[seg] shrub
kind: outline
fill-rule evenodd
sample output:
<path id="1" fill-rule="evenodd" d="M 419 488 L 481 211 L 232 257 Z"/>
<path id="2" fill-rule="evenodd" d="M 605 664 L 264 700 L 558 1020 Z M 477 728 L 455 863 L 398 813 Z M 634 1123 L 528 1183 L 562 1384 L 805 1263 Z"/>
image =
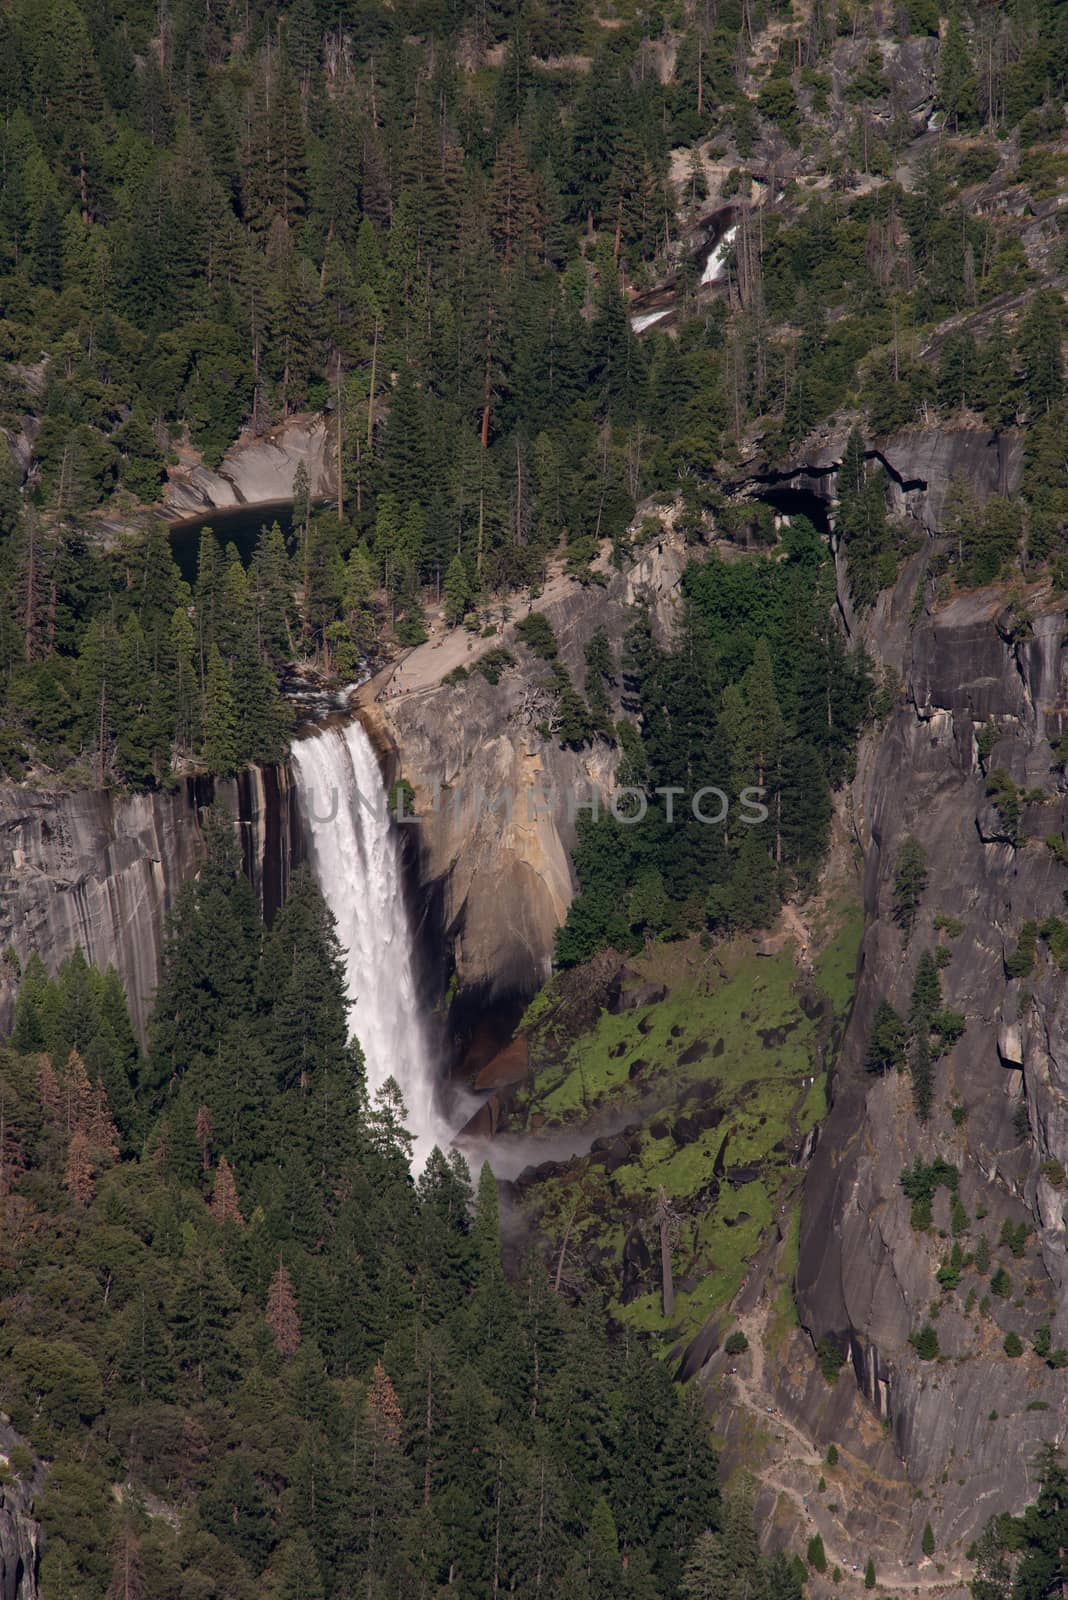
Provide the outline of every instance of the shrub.
<path id="1" fill-rule="evenodd" d="M 823 1336 L 816 1346 L 816 1356 L 825 1380 L 830 1384 L 834 1384 L 837 1380 L 838 1373 L 845 1362 L 845 1357 L 834 1340 L 829 1336 Z"/>
<path id="2" fill-rule="evenodd" d="M 549 661 L 555 659 L 558 653 L 558 645 L 554 631 L 547 617 L 542 613 L 532 611 L 516 624 L 515 631 L 517 637 L 539 658 Z"/>
<path id="3" fill-rule="evenodd" d="M 836 1445 L 832 1442 L 828 1447 L 826 1454 L 826 1465 L 833 1467 L 837 1465 L 839 1457 Z"/>
<path id="4" fill-rule="evenodd" d="M 1032 1346 L 1035 1354 L 1044 1359 L 1049 1355 L 1051 1347 L 1051 1334 L 1049 1325 L 1043 1325 L 1035 1330 Z"/>
<path id="5" fill-rule="evenodd" d="M 1059 969 L 1064 970 L 1068 967 L 1068 925 L 1052 915 L 1044 921 L 1040 931 Z"/>
<path id="6" fill-rule="evenodd" d="M 873 1589 L 876 1585 L 876 1573 L 873 1560 L 869 1557 L 866 1567 L 864 1583 L 866 1589 Z"/>
<path id="7" fill-rule="evenodd" d="M 939 1343 L 937 1333 L 931 1324 L 927 1323 L 919 1330 L 910 1336 L 910 1342 L 921 1360 L 933 1360 L 939 1356 Z"/>
<path id="8" fill-rule="evenodd" d="M 959 1243 L 955 1243 L 948 1259 L 942 1263 L 936 1274 L 937 1280 L 941 1288 L 947 1292 L 956 1288 L 959 1284 L 963 1268 L 963 1254 Z"/>
<path id="9" fill-rule="evenodd" d="M 992 770 L 987 778 L 986 793 L 991 800 L 1005 828 L 1008 837 L 1013 843 L 1020 842 L 1018 833 L 1021 804 L 1020 792 L 1010 773 L 1004 768 L 999 767 Z"/>
<path id="10" fill-rule="evenodd" d="M 994 719 L 984 724 L 976 736 L 977 754 L 981 768 L 985 771 L 987 763 L 1000 734 L 1000 727 Z"/>
<path id="11" fill-rule="evenodd" d="M 974 1256 L 974 1265 L 979 1273 L 985 1275 L 989 1270 L 991 1262 L 991 1254 L 989 1242 L 984 1232 L 978 1239 Z"/>
<path id="12" fill-rule="evenodd" d="M 501 675 L 505 668 L 513 665 L 515 660 L 511 652 L 504 648 L 497 648 L 484 655 L 475 665 L 474 670 L 480 672 L 490 684 L 495 686 L 499 683 Z"/>
<path id="13" fill-rule="evenodd" d="M 934 927 L 936 931 L 945 933 L 948 938 L 953 939 L 960 937 L 964 930 L 964 923 L 957 917 L 944 913 L 938 913 L 934 920 Z"/>
<path id="14" fill-rule="evenodd" d="M 1031 973 L 1034 963 L 1039 929 L 1037 922 L 1030 920 L 1023 924 L 1016 949 L 1005 960 L 1005 971 L 1010 978 L 1019 978 Z"/>
<path id="15" fill-rule="evenodd" d="M 875 1012 L 865 1062 L 867 1070 L 874 1073 L 884 1073 L 892 1068 L 900 1067 L 904 1063 L 907 1040 L 907 1029 L 901 1017 L 887 1001 L 881 1000 Z"/>
<path id="16" fill-rule="evenodd" d="M 1003 1268 L 999 1267 L 990 1280 L 990 1291 L 996 1298 L 1007 1299 L 1011 1296 L 1012 1288 L 1012 1281 L 1010 1276 Z"/>
<path id="17" fill-rule="evenodd" d="M 401 777 L 391 786 L 388 797 L 388 808 L 391 816 L 398 820 L 405 818 L 411 818 L 414 814 L 415 798 L 415 791 L 410 782 L 405 778 Z"/>
<path id="18" fill-rule="evenodd" d="M 966 1017 L 961 1013 L 948 1010 L 940 1010 L 932 1015 L 930 1019 L 931 1030 L 938 1036 L 938 1054 L 948 1049 L 961 1037 L 966 1028 Z"/>
<path id="19" fill-rule="evenodd" d="M 1010 1331 L 1005 1337 L 1003 1343 L 1003 1348 L 1006 1355 L 1012 1358 L 1019 1357 L 1023 1352 L 1023 1345 L 1021 1339 L 1014 1331 Z"/>
<path id="20" fill-rule="evenodd" d="M 917 1155 L 912 1168 L 902 1168 L 899 1180 L 904 1194 L 913 1201 L 912 1226 L 924 1229 L 930 1226 L 930 1204 L 939 1187 L 946 1187 L 954 1196 L 958 1191 L 959 1176 L 957 1168 L 940 1157 L 930 1164 L 925 1164 Z M 920 1208 L 925 1221 L 918 1220 L 917 1214 Z"/>
<path id="21" fill-rule="evenodd" d="M 821 1574 L 827 1571 L 827 1560 L 821 1536 L 817 1533 L 809 1541 L 807 1549 L 807 1559 L 810 1567 Z"/>
<path id="22" fill-rule="evenodd" d="M 925 1525 L 922 1536 L 921 1546 L 923 1554 L 928 1557 L 934 1554 L 935 1542 L 932 1528 L 929 1520 Z"/>
<path id="23" fill-rule="evenodd" d="M 727 1338 L 724 1348 L 727 1355 L 738 1355 L 748 1350 L 748 1341 L 746 1335 L 740 1330 L 735 1330 Z"/>

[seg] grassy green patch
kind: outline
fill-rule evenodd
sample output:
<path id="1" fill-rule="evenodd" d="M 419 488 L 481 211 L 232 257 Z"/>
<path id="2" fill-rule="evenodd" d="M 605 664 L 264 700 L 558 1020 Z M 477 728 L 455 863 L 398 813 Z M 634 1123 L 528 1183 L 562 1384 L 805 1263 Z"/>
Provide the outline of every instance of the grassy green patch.
<path id="1" fill-rule="evenodd" d="M 522 1107 L 551 1127 L 587 1115 L 610 1104 L 637 1103 L 659 1089 L 672 1096 L 678 1085 L 713 1080 L 725 1089 L 753 1082 L 780 1083 L 810 1075 L 818 1023 L 800 1010 L 792 945 L 771 959 L 746 954 L 723 979 L 706 988 L 695 981 L 682 985 L 660 1003 L 615 1016 L 603 1011 L 594 1029 L 571 1046 L 564 1060 L 538 1072 Z M 836 990 L 844 986 L 833 960 L 828 967 Z M 546 1009 L 545 1002 L 534 1001 L 530 1011 L 536 1022 Z M 844 963 L 835 944 L 827 953 Z"/>
<path id="2" fill-rule="evenodd" d="M 864 924 L 863 908 L 858 904 L 850 902 L 839 907 L 833 915 L 837 930 L 831 941 L 821 953 L 815 963 L 816 978 L 821 989 L 831 1001 L 837 1014 L 844 1017 L 852 1001 L 857 961 Z"/>
<path id="3" fill-rule="evenodd" d="M 662 971 L 663 956 L 652 956 L 644 973 L 670 983 L 670 994 L 661 1002 L 615 1016 L 603 1011 L 572 1044 L 540 1049 L 538 1029 L 552 1017 L 551 994 L 534 1001 L 528 1014 L 534 1076 L 518 1107 L 529 1128 L 547 1131 L 595 1117 L 614 1117 L 616 1151 L 609 1166 L 594 1153 L 527 1190 L 525 1203 L 554 1250 L 569 1230 L 565 1272 L 596 1281 L 609 1298 L 615 1315 L 637 1330 L 661 1336 L 665 1350 L 693 1333 L 732 1298 L 779 1211 L 796 1189 L 799 1143 L 824 1113 L 826 1072 L 850 1005 L 862 920 L 859 908 L 847 905 L 825 913 L 833 932 L 808 975 L 797 968 L 793 944 L 772 957 L 759 957 L 745 944 L 719 949 L 715 964 L 679 961 L 674 974 Z M 654 1213 L 661 1188 L 674 1212 L 672 1257 L 677 1299 L 669 1326 L 663 1318 L 659 1285 L 659 1243 Z M 796 1260 L 798 1215 L 794 1206 L 781 1270 L 787 1276 L 776 1302 L 776 1325 L 785 1334 L 795 1318 L 790 1286 Z M 641 1291 L 624 1306 L 621 1291 L 625 1239 L 638 1228 L 650 1261 L 634 1286 Z"/>

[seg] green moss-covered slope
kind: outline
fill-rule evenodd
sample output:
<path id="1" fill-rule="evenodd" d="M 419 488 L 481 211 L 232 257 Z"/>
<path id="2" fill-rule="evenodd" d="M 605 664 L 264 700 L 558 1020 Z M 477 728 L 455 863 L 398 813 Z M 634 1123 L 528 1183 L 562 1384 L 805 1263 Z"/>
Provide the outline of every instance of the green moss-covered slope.
<path id="1" fill-rule="evenodd" d="M 710 954 L 692 945 L 663 947 L 634 962 L 634 979 L 667 987 L 663 998 L 615 1014 L 602 1008 L 591 1025 L 567 1038 L 568 991 L 558 978 L 539 995 L 524 1020 L 531 1051 L 532 1077 L 512 1108 L 511 1126 L 532 1133 L 552 1155 L 559 1131 L 585 1126 L 595 1138 L 588 1154 L 530 1169 L 519 1177 L 522 1205 L 554 1252 L 563 1283 L 598 1284 L 622 1321 L 663 1337 L 663 1350 L 673 1349 L 733 1296 L 773 1225 L 788 1226 L 804 1140 L 825 1110 L 825 1081 L 850 1000 L 862 920 L 851 904 L 827 919 L 835 933 L 812 963 L 801 957 L 795 941 L 783 939 L 773 954 L 758 954 L 748 940 Z M 655 1205 L 661 1188 L 673 1215 L 674 1314 L 663 1318 Z"/>

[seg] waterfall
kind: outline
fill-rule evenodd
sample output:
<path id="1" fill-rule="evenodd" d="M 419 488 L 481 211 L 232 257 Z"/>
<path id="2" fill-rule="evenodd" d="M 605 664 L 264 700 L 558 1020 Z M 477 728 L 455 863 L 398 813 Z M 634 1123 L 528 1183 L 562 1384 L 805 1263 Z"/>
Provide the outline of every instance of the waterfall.
<path id="1" fill-rule="evenodd" d="M 653 312 L 640 314 L 632 317 L 631 322 L 632 331 L 636 334 L 643 331 L 671 313 L 673 306 L 669 306 Z"/>
<path id="2" fill-rule="evenodd" d="M 310 863 L 337 924 L 337 932 L 344 954 L 350 1029 L 364 1051 L 368 1089 L 372 1093 L 392 1075 L 401 1088 L 408 1111 L 408 1125 L 415 1137 L 415 1166 L 421 1169 L 435 1142 L 446 1148 L 451 1135 L 435 1111 L 433 1061 L 420 1017 L 410 926 L 404 897 L 399 845 L 388 810 L 388 799 L 375 752 L 363 726 L 357 721 L 294 742 L 291 755 L 301 813 L 305 825 Z"/>
<path id="3" fill-rule="evenodd" d="M 736 224 L 726 232 L 720 242 L 710 253 L 707 259 L 701 280 L 701 285 L 706 285 L 719 279 L 724 274 L 726 257 L 730 249 L 738 229 Z"/>

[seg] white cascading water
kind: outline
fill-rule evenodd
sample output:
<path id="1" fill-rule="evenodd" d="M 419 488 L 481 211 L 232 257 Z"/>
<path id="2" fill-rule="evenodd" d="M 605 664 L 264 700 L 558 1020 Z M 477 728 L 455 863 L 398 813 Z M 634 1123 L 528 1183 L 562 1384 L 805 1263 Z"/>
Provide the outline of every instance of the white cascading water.
<path id="1" fill-rule="evenodd" d="M 294 742 L 290 752 L 301 812 L 306 827 L 310 864 L 334 917 L 344 954 L 351 1032 L 363 1049 L 369 1093 L 373 1094 L 391 1075 L 401 1087 L 415 1141 L 414 1165 L 420 1171 L 435 1144 L 447 1147 L 450 1134 L 435 1111 L 433 1062 L 419 1012 L 410 924 L 404 898 L 399 845 L 388 810 L 388 798 L 375 752 L 364 728 L 355 721 Z"/>
<path id="2" fill-rule="evenodd" d="M 719 243 L 710 253 L 706 261 L 701 280 L 702 285 L 706 285 L 719 279 L 725 271 L 726 258 L 738 230 L 736 225 L 727 231 Z"/>

